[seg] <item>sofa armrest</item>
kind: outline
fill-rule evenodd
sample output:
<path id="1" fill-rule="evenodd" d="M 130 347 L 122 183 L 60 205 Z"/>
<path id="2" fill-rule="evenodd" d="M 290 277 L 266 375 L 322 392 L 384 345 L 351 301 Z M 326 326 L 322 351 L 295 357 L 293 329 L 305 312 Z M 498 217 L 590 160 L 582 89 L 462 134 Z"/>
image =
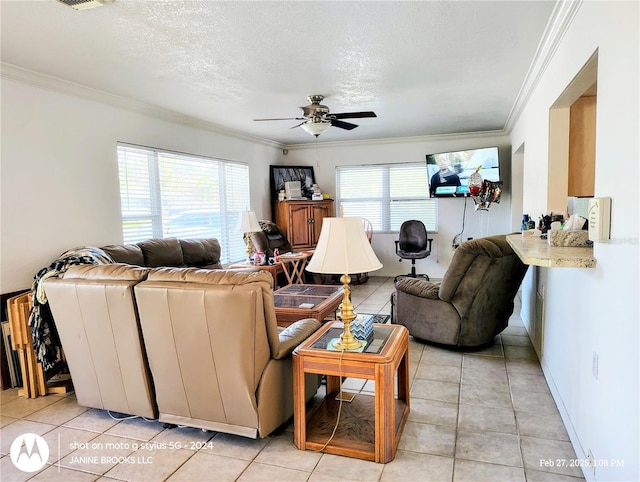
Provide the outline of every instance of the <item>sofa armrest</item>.
<path id="1" fill-rule="evenodd" d="M 420 278 L 403 277 L 398 279 L 395 285 L 396 290 L 404 292 L 418 297 L 437 300 L 439 296 L 440 283 L 433 283 Z"/>
<path id="2" fill-rule="evenodd" d="M 278 352 L 273 355 L 273 359 L 281 359 L 290 356 L 295 348 L 312 334 L 319 329 L 321 325 L 318 320 L 311 318 L 299 320 L 279 333 L 280 346 Z"/>

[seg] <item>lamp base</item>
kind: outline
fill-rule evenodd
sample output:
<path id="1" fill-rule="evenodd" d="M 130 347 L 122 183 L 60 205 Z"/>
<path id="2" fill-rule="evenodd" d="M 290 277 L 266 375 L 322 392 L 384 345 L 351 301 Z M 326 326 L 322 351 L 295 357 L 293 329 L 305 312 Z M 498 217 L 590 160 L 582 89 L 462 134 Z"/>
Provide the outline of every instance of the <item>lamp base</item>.
<path id="1" fill-rule="evenodd" d="M 352 340 L 344 340 L 342 336 L 333 342 L 332 345 L 335 349 L 340 350 L 349 351 L 353 350 L 357 350 L 363 347 L 367 342 L 352 338 Z"/>
<path id="2" fill-rule="evenodd" d="M 350 324 L 357 316 L 353 311 L 353 305 L 350 299 L 350 291 L 348 286 L 351 280 L 349 274 L 344 274 L 340 280 L 343 284 L 343 299 L 340 310 L 339 319 L 344 323 L 344 329 L 339 339 L 332 346 L 338 350 L 357 350 L 366 345 L 366 342 L 356 339 L 350 331 Z"/>

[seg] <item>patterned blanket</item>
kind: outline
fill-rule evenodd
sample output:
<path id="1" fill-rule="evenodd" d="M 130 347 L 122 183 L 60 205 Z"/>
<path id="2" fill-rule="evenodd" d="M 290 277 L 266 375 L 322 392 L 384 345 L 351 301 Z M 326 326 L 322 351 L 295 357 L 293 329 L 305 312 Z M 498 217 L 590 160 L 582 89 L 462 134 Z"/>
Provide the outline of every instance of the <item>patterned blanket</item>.
<path id="1" fill-rule="evenodd" d="M 111 257 L 99 248 L 91 247 L 79 247 L 65 252 L 49 266 L 42 269 L 35 275 L 32 287 L 33 306 L 30 313 L 29 322 L 33 337 L 34 350 L 38 361 L 42 364 L 45 371 L 53 367 L 60 359 L 61 345 L 51 312 L 48 305 L 42 282 L 50 277 L 62 275 L 71 265 L 90 264 L 95 265 L 113 263 Z"/>

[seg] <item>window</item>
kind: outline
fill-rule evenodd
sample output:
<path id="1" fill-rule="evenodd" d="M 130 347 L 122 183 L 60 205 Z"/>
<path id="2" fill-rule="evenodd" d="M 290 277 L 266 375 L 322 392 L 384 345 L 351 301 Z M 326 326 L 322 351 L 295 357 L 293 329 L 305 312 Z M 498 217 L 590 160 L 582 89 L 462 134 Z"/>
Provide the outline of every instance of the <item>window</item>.
<path id="1" fill-rule="evenodd" d="M 236 231 L 240 211 L 249 207 L 249 173 L 247 164 L 124 145 L 119 145 L 117 150 L 119 170 L 124 243 L 133 243 L 151 238 L 177 237 L 182 238 L 218 238 L 222 247 L 221 262 L 226 263 L 246 257 L 246 248 L 241 234 Z"/>
<path id="2" fill-rule="evenodd" d="M 375 232 L 398 231 L 403 221 L 410 219 L 422 220 L 429 232 L 437 232 L 437 200 L 429 198 L 426 163 L 394 164 L 337 167 L 337 208 L 342 208 L 345 216 L 360 216 L 371 220 Z"/>

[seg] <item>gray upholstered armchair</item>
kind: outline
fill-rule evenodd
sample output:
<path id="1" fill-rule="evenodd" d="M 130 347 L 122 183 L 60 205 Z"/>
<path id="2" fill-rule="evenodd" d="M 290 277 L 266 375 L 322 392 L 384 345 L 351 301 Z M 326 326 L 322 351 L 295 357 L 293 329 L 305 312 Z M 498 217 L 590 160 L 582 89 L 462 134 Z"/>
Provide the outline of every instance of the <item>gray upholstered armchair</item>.
<path id="1" fill-rule="evenodd" d="M 495 336 L 505 329 L 514 308 L 514 299 L 527 269 L 508 244 L 505 235 L 499 235 L 466 241 L 457 249 L 441 283 L 432 283 L 419 278 L 399 278 L 396 282 L 396 290 L 392 296 L 392 323 L 401 324 L 407 327 L 411 335 L 420 339 L 440 344 L 462 347 L 477 347 L 491 342 Z"/>

